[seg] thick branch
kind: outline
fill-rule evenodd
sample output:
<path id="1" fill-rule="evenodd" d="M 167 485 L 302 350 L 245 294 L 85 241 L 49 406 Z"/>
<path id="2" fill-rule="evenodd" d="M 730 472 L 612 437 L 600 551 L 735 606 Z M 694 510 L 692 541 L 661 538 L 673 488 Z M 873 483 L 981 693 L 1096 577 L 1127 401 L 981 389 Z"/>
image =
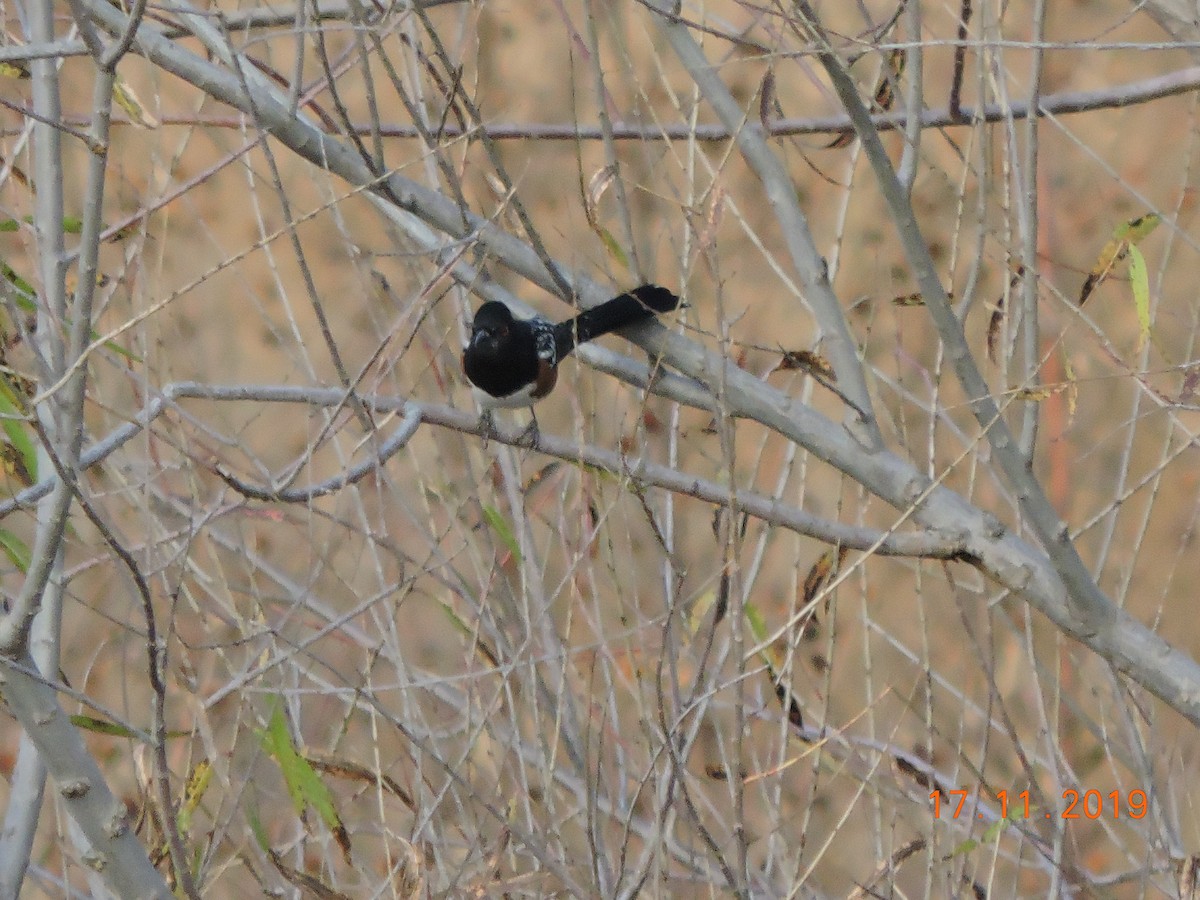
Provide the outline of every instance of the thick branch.
<path id="1" fill-rule="evenodd" d="M 1038 115 L 1057 116 L 1124 108 L 1200 90 L 1200 65 L 1164 75 L 1090 91 L 1070 91 L 1040 96 L 1036 105 Z M 904 111 L 871 114 L 868 119 L 878 132 L 901 130 L 914 123 L 923 129 L 960 127 L 1030 118 L 1030 102 L 1020 99 L 1008 106 L 992 102 L 979 106 L 961 106 L 957 116 L 952 108 L 924 109 L 911 117 Z M 468 134 L 486 134 L 491 140 L 602 141 L 607 135 L 601 124 L 493 122 L 481 128 L 465 128 L 447 121 L 437 132 L 444 141 L 457 140 Z M 612 139 L 622 141 L 689 140 L 703 143 L 729 141 L 735 134 L 723 124 L 671 124 L 651 126 L 641 123 L 615 121 L 610 124 Z M 853 124 L 847 114 L 824 116 L 768 119 L 763 126 L 768 137 L 839 134 L 853 131 Z M 0 47 L 0 62 L 47 56 L 80 55 L 87 51 L 82 42 L 57 42 L 37 47 Z M 237 129 L 245 127 L 242 117 L 178 115 L 160 116 L 162 124 Z M 422 138 L 417 126 L 399 124 L 353 125 L 355 134 L 397 138 Z M 65 116 L 65 122 L 82 127 L 88 123 L 81 117 Z"/>
<path id="2" fill-rule="evenodd" d="M 965 558 L 964 543 L 933 532 L 903 533 L 852 526 L 824 519 L 749 489 L 739 489 L 731 493 L 727 485 L 645 460 L 541 432 L 532 442 L 522 430 L 489 427 L 472 414 L 448 406 L 377 397 L 362 401 L 374 413 L 400 413 L 404 420 L 373 458 L 355 466 L 346 473 L 308 487 L 283 490 L 253 486 L 223 470 L 215 472 L 238 492 L 257 501 L 300 502 L 350 486 L 383 464 L 407 444 L 422 422 L 520 447 L 624 477 L 645 487 L 657 487 L 725 507 L 732 503 L 740 510 L 769 523 L 828 543 L 883 555 L 946 559 Z M 182 398 L 223 402 L 300 403 L 332 409 L 344 404 L 344 392 L 336 389 L 277 386 L 215 386 L 183 381 L 167 385 L 136 421 L 126 424 L 82 453 L 83 466 L 94 466 L 131 439 Z M 57 479 L 53 474 L 0 505 L 0 517 L 52 491 Z"/>
<path id="3" fill-rule="evenodd" d="M 721 384 L 728 414 L 753 418 L 836 467 L 897 508 L 905 511 L 917 503 L 913 519 L 955 541 L 964 540 L 967 552 L 994 580 L 1022 594 L 1066 633 L 1081 640 L 1195 723 L 1200 725 L 1200 666 L 1121 610 L 1102 633 L 1079 619 L 1068 605 L 1065 585 L 1047 555 L 1015 535 L 994 517 L 947 488 L 935 486 L 907 460 L 887 451 L 869 452 L 847 432 L 811 408 L 734 366 L 730 361 L 658 325 L 646 325 L 627 338 L 662 358 L 664 363 L 704 384 Z M 608 299 L 609 289 L 562 268 L 552 278 L 534 249 L 488 220 L 470 213 L 437 192 L 393 173 L 380 181 L 354 151 L 292 114 L 273 88 L 255 86 L 252 102 L 234 75 L 172 43 L 148 25 L 143 25 L 134 48 L 162 67 L 254 117 L 257 125 L 305 159 L 357 185 L 382 185 L 372 198 L 397 226 L 411 233 L 414 227 L 430 228 L 456 239 L 469 238 L 478 242 L 489 256 L 531 282 L 555 293 L 564 278 L 586 306 Z M 109 30 L 120 32 L 127 21 L 120 11 L 99 0 L 85 0 L 92 15 Z"/>

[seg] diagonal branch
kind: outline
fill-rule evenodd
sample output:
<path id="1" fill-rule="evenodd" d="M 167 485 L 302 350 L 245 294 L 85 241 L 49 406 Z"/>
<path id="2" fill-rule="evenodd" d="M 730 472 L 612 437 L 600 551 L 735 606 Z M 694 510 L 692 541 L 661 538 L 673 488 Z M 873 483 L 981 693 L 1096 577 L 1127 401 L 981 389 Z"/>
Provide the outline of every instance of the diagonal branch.
<path id="1" fill-rule="evenodd" d="M 753 418 L 837 468 L 898 509 L 907 510 L 918 501 L 913 520 L 965 545 L 966 552 L 995 581 L 1019 593 L 1069 635 L 1083 642 L 1192 721 L 1200 725 L 1200 665 L 1122 611 L 1116 610 L 1103 630 L 1082 619 L 1072 607 L 1065 582 L 1050 558 L 955 492 L 932 483 L 907 460 L 885 450 L 870 452 L 842 427 L 691 340 L 670 333 L 660 325 L 650 324 L 629 335 L 629 340 L 659 356 L 665 364 L 704 384 L 721 384 L 728 414 Z M 289 111 L 270 88 L 251 85 L 250 90 L 263 92 L 251 102 L 233 74 L 177 46 L 150 24 L 143 24 L 133 49 L 217 99 L 256 116 L 257 125 L 305 159 L 355 185 L 380 185 L 356 152 Z M 418 225 L 458 239 L 469 237 L 479 242 L 487 254 L 530 282 L 554 293 L 564 277 L 587 307 L 608 298 L 608 289 L 562 267 L 553 279 L 532 247 L 490 222 L 463 209 L 441 194 L 394 173 L 381 180 L 386 189 L 369 196 L 396 225 L 411 234 Z M 107 30 L 120 32 L 128 21 L 120 11 L 99 0 L 83 0 L 93 18 Z M 859 125 L 869 128 L 865 115 Z"/>
<path id="2" fill-rule="evenodd" d="M 909 532 L 886 531 L 834 522 L 749 489 L 730 490 L 729 485 L 699 477 L 661 464 L 542 432 L 532 439 L 521 429 L 482 424 L 476 416 L 448 406 L 377 397 L 364 401 L 371 413 L 400 413 L 402 422 L 371 458 L 334 477 L 304 488 L 279 489 L 255 486 L 211 464 L 210 468 L 236 491 L 249 499 L 300 504 L 350 486 L 381 466 L 408 443 L 423 422 L 516 447 L 526 447 L 543 454 L 628 479 L 643 487 L 656 487 L 719 506 L 732 506 L 765 522 L 830 544 L 884 555 L 944 559 L 966 559 L 965 544 L 935 531 Z M 294 403 L 333 409 L 343 404 L 344 392 L 335 389 L 261 385 L 222 386 L 180 382 L 166 385 L 137 420 L 123 426 L 85 450 L 80 463 L 84 467 L 97 465 L 183 399 L 201 399 L 219 402 Z M 0 517 L 49 493 L 59 478 L 52 474 L 0 505 Z"/>
<path id="3" fill-rule="evenodd" d="M 1022 510 L 1066 586 L 1070 603 L 1083 632 L 1106 645 L 1117 622 L 1117 608 L 1100 590 L 1071 541 L 1068 528 L 1050 504 L 1000 411 L 975 361 L 959 320 L 951 305 L 906 194 L 897 177 L 877 132 L 870 125 L 866 109 L 850 76 L 829 43 L 811 6 L 804 0 L 794 0 L 818 42 L 817 54 L 854 123 L 896 225 L 902 244 L 950 360 L 971 404 L 972 410 L 1016 494 Z M 1025 173 L 1031 181 L 1037 177 L 1034 172 Z"/>

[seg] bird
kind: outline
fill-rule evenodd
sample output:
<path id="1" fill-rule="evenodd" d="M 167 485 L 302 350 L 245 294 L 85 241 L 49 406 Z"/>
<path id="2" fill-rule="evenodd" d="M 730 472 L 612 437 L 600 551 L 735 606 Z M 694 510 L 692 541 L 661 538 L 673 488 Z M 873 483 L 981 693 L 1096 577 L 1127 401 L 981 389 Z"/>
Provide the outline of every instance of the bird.
<path id="1" fill-rule="evenodd" d="M 474 316 L 469 342 L 462 355 L 462 366 L 483 411 L 483 419 L 491 425 L 491 409 L 529 407 L 550 393 L 556 385 L 559 363 L 580 344 L 678 308 L 681 299 L 667 288 L 646 283 L 557 324 L 540 316 L 518 320 L 506 304 L 489 300 L 479 308 Z M 530 426 L 536 434 L 536 416 Z"/>

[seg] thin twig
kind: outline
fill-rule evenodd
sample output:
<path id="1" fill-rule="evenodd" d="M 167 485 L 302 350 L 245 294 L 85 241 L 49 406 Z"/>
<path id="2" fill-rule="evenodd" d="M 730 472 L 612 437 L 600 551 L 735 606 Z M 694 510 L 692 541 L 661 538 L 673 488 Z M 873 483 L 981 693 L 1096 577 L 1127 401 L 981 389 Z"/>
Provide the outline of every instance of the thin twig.
<path id="1" fill-rule="evenodd" d="M 1164 75 L 1090 91 L 1070 91 L 1040 96 L 1036 114 L 1065 115 L 1124 108 L 1196 91 L 1200 86 L 1200 66 L 1193 66 Z M 915 119 L 922 130 L 1028 118 L 1031 108 L 1027 101 L 1016 101 L 1009 108 L 997 103 L 924 110 L 912 118 L 903 111 L 871 114 L 870 121 L 879 132 L 902 129 Z M 437 132 L 445 142 L 479 134 L 494 140 L 601 141 L 607 136 L 604 128 L 599 125 L 532 123 L 494 123 L 466 128 L 447 123 Z M 658 126 L 615 121 L 610 124 L 612 141 L 694 140 L 702 143 L 728 141 L 734 134 L 722 124 L 681 124 Z M 838 134 L 853 130 L 853 122 L 844 114 L 820 117 L 770 118 L 764 128 L 770 137 Z M 162 124 L 237 129 L 245 128 L 244 118 L 228 116 L 162 115 Z M 421 138 L 423 128 L 409 124 L 379 125 L 354 124 L 350 128 L 357 134 L 378 133 L 380 137 Z M 81 55 L 87 51 L 82 45 L 69 55 L 58 51 L 58 44 L 31 57 Z M 65 115 L 59 123 L 68 126 L 87 125 L 86 118 Z M 20 104 L 8 103 L 15 110 L 29 116 L 31 112 Z M 0 48 L 0 62 L 6 62 L 8 48 Z M 113 125 L 129 125 L 129 121 L 117 118 Z M 15 133 L 13 129 L 1 129 L 0 136 Z"/>
<path id="2" fill-rule="evenodd" d="M 967 121 L 970 117 L 964 115 L 961 105 L 961 92 L 965 72 L 966 42 L 969 32 L 969 24 L 972 14 L 972 0 L 961 0 L 961 5 L 958 24 L 958 43 L 955 48 L 952 81 L 949 96 L 948 111 L 950 116 L 957 121 Z"/>

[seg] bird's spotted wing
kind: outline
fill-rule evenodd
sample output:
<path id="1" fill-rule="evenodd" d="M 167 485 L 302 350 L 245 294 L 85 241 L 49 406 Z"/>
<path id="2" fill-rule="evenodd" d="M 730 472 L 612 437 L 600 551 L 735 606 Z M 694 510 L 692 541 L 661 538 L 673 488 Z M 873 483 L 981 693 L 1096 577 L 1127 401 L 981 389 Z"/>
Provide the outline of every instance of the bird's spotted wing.
<path id="1" fill-rule="evenodd" d="M 555 326 L 550 322 L 538 316 L 528 321 L 534 337 L 538 358 L 553 367 L 557 366 L 559 359 L 555 335 Z"/>

